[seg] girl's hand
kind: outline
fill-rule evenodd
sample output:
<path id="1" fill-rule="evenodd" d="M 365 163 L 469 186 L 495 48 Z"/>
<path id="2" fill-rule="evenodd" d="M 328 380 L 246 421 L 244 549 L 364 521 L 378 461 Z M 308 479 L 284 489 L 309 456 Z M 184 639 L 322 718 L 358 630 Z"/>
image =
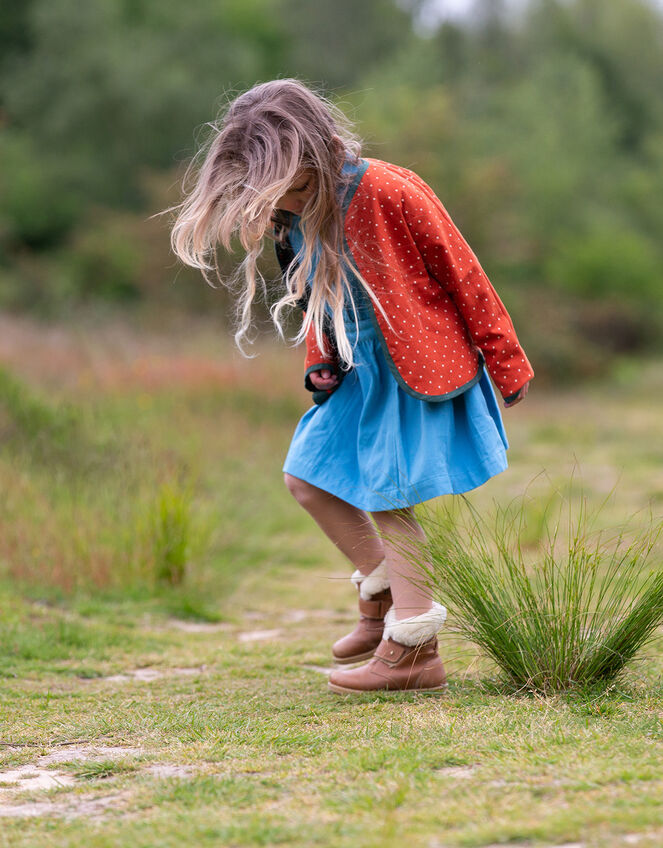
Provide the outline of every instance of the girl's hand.
<path id="1" fill-rule="evenodd" d="M 318 390 L 326 390 L 332 388 L 338 384 L 338 377 L 329 369 L 324 369 L 320 371 L 311 372 L 309 375 L 311 382 Z"/>
<path id="2" fill-rule="evenodd" d="M 508 402 L 505 401 L 505 408 L 509 408 L 517 404 L 523 400 L 526 396 L 528 392 L 529 388 L 529 381 L 523 385 L 519 391 L 518 391 L 513 399 Z"/>

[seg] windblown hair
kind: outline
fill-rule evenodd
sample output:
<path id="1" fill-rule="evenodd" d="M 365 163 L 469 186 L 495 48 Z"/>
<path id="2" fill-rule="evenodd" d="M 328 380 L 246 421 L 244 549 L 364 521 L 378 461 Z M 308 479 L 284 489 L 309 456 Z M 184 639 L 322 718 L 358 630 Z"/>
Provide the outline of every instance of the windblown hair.
<path id="1" fill-rule="evenodd" d="M 235 342 L 241 351 L 251 325 L 251 309 L 259 284 L 266 297 L 266 283 L 257 265 L 266 237 L 283 241 L 287 235 L 289 216 L 276 208 L 278 199 L 288 192 L 304 169 L 312 169 L 317 187 L 301 213 L 303 244 L 285 277 L 286 292 L 271 308 L 271 315 L 281 338 L 285 339 L 281 319 L 284 308 L 296 305 L 305 294 L 317 251 L 317 260 L 304 320 L 293 342 L 300 343 L 313 325 L 318 346 L 325 352 L 323 325 L 326 303 L 331 309 L 331 322 L 340 359 L 349 367 L 353 363 L 352 349 L 344 329 L 343 307 L 346 302 L 356 316 L 356 310 L 343 262 L 354 272 L 360 284 L 383 314 L 383 309 L 357 269 L 344 244 L 341 196 L 351 179 L 341 172 L 347 156 L 356 163 L 362 147 L 348 120 L 336 106 L 294 78 L 261 83 L 233 100 L 213 125 L 211 139 L 192 160 L 184 177 L 184 191 L 192 175 L 195 183 L 182 203 L 165 211 L 179 210 L 170 235 L 173 252 L 186 264 L 201 270 L 207 282 L 214 286 L 211 276 L 238 291 Z M 216 249 L 219 243 L 230 253 L 236 237 L 246 254 L 231 280 L 222 279 Z"/>

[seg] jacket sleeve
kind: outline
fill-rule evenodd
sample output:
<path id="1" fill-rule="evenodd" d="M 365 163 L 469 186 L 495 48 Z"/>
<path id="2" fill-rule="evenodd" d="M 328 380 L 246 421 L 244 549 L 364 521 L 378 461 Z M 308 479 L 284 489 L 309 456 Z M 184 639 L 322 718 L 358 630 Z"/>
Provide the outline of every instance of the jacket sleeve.
<path id="1" fill-rule="evenodd" d="M 438 281 L 453 301 L 465 322 L 472 341 L 482 352 L 489 372 L 501 394 L 506 398 L 514 394 L 535 375 L 532 367 L 518 341 L 513 324 L 507 311 L 483 270 L 477 258 L 455 225 L 441 202 L 429 186 L 414 173 L 405 181 L 401 198 L 401 211 L 413 242 L 431 276 Z"/>

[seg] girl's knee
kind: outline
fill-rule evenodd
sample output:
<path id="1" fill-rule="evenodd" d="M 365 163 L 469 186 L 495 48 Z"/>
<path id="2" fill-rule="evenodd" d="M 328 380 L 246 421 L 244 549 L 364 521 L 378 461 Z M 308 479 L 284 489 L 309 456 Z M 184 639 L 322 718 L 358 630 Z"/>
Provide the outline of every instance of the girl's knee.
<path id="1" fill-rule="evenodd" d="M 309 504 L 318 498 L 320 490 L 303 480 L 285 472 L 284 477 L 285 485 L 296 500 L 303 506 Z"/>

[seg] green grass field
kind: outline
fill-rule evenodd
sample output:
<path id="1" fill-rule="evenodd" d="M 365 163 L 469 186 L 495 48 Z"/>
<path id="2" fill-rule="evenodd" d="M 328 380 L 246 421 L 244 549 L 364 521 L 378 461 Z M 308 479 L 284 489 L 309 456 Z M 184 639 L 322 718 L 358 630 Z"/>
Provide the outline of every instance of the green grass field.
<path id="1" fill-rule="evenodd" d="M 328 846 L 332 848 L 482 846 L 658 846 L 663 844 L 663 644 L 659 636 L 614 685 L 549 696 L 510 693 L 488 661 L 448 630 L 439 639 L 451 682 L 448 694 L 338 697 L 325 689 L 331 643 L 353 626 L 355 601 L 349 566 L 285 490 L 280 469 L 294 425 L 309 401 L 301 385 L 302 352 L 266 346 L 257 360 L 241 360 L 211 323 L 120 324 L 114 320 L 68 327 L 42 327 L 5 317 L 0 321 L 0 477 L 3 494 L 0 531 L 0 846 Z M 620 365 L 605 383 L 565 391 L 533 388 L 526 402 L 504 413 L 511 444 L 510 469 L 470 496 L 481 511 L 528 493 L 524 541 L 534 546 L 542 533 L 541 495 L 581 486 L 593 508 L 609 497 L 602 514 L 607 523 L 660 510 L 663 499 L 663 370 L 653 363 Z"/>

